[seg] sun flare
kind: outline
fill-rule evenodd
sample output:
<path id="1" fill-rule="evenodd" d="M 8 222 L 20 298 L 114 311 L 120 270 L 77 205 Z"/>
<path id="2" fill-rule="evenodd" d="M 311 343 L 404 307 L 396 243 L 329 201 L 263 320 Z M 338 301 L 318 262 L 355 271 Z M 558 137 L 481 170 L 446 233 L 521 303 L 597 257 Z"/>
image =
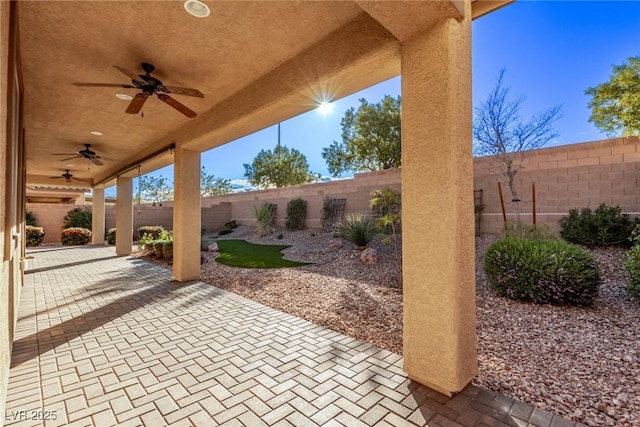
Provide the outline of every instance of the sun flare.
<path id="1" fill-rule="evenodd" d="M 327 101 L 323 101 L 318 105 L 317 109 L 320 114 L 324 116 L 328 115 L 329 114 L 333 111 L 333 105 L 331 102 Z"/>

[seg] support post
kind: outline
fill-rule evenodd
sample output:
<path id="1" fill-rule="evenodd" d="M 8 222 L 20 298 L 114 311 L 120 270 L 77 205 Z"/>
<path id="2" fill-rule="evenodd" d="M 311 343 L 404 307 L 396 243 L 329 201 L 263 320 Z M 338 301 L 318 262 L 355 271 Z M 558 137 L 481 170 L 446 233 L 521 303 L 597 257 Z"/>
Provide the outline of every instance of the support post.
<path id="1" fill-rule="evenodd" d="M 104 245 L 105 223 L 105 192 L 104 187 L 101 185 L 93 188 L 92 207 L 92 245 Z"/>
<path id="2" fill-rule="evenodd" d="M 464 0 L 465 18 L 461 21 L 451 18 L 440 23 L 428 31 L 414 36 L 402 45 L 402 156 L 403 240 L 404 368 L 410 378 L 446 395 L 451 395 L 462 390 L 477 374 L 473 187 L 471 77 L 471 5 L 469 0 Z"/>
<path id="3" fill-rule="evenodd" d="M 133 232 L 133 191 L 132 178 L 119 176 L 117 180 L 116 223 L 116 254 L 121 257 L 132 254 Z"/>
<path id="4" fill-rule="evenodd" d="M 199 278 L 200 274 L 201 209 L 200 196 L 200 152 L 188 150 L 177 147 L 174 152 L 175 159 L 174 174 L 174 199 L 173 232 L 173 278 L 178 281 L 186 281 Z"/>

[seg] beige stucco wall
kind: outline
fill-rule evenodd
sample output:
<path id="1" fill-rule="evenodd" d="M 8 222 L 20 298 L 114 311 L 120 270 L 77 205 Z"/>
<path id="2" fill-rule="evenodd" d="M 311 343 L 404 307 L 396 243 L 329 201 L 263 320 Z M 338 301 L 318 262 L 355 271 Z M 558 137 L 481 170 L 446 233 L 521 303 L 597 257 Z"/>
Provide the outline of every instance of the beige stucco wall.
<path id="1" fill-rule="evenodd" d="M 0 165 L 2 176 L 0 180 L 0 223 L 4 225 L 0 231 L 0 254 L 2 254 L 2 264 L 0 268 L 0 414 L 0 426 L 5 414 L 5 404 L 14 329 L 17 318 L 17 310 L 23 277 L 21 258 L 24 254 L 23 222 L 24 212 L 24 174 L 23 164 L 24 160 L 21 141 L 21 132 L 20 89 L 15 77 L 19 75 L 19 59 L 17 55 L 14 20 L 11 14 L 15 2 L 0 2 Z"/>

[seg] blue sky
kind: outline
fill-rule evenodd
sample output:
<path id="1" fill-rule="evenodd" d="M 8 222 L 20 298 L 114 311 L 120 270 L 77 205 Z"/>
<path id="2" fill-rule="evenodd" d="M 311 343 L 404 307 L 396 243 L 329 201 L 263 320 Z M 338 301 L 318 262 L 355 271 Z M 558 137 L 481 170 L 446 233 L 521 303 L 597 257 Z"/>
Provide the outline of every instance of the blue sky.
<path id="1" fill-rule="evenodd" d="M 620 64 L 631 56 L 640 55 L 640 1 L 533 1 L 521 0 L 473 22 L 472 56 L 473 96 L 474 106 L 484 99 L 493 87 L 500 69 L 505 68 L 504 83 L 511 88 L 512 94 L 526 96 L 522 112 L 525 118 L 556 105 L 563 104 L 563 117 L 555 124 L 560 135 L 550 146 L 590 141 L 608 137 L 587 121 L 591 111 L 587 108 L 588 99 L 584 93 L 587 88 L 609 80 L 613 65 Z M 281 123 L 281 140 L 283 144 L 300 151 L 306 156 L 312 171 L 324 175 L 329 175 L 321 154 L 322 148 L 341 138 L 340 119 L 350 106 L 359 107 L 359 98 L 365 98 L 370 102 L 377 102 L 386 95 L 396 96 L 400 95 L 400 77 L 396 77 L 348 97 L 333 102 L 333 111 L 325 116 L 314 110 Z M 260 150 L 273 148 L 277 141 L 277 126 L 273 126 L 202 154 L 202 165 L 215 176 L 233 180 L 244 178 L 243 163 L 250 163 Z M 152 173 L 173 178 L 173 166 Z"/>

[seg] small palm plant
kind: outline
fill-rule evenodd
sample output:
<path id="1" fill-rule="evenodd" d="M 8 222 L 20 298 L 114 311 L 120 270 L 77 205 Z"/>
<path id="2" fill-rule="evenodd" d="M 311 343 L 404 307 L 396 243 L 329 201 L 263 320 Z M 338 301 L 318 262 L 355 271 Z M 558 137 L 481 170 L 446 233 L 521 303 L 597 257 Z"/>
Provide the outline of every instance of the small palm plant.
<path id="1" fill-rule="evenodd" d="M 360 249 L 363 249 L 378 235 L 375 224 L 371 217 L 363 213 L 355 213 L 353 214 L 347 214 L 345 218 L 338 226 L 335 236 L 353 243 Z"/>

